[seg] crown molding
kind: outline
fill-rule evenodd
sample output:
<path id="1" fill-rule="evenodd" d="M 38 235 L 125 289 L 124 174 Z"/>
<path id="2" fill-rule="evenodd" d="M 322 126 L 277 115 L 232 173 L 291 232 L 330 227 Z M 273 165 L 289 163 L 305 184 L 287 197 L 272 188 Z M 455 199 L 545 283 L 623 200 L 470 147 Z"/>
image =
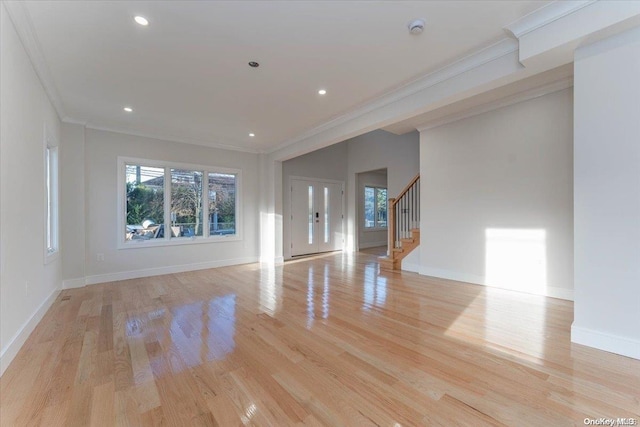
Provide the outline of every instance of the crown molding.
<path id="1" fill-rule="evenodd" d="M 420 132 L 458 121 L 525 101 L 533 99 L 562 90 L 566 89 L 573 86 L 573 77 L 568 77 L 557 81 L 496 100 L 470 108 L 466 110 L 424 123 L 415 128 Z"/>
<path id="2" fill-rule="evenodd" d="M 209 148 L 221 149 L 225 150 L 249 153 L 254 154 L 260 154 L 263 152 L 257 149 L 256 149 L 225 144 L 216 144 L 203 140 L 192 138 L 183 138 L 165 134 L 160 134 L 149 132 L 143 132 L 127 129 L 123 129 L 115 127 L 102 126 L 93 124 L 89 122 L 82 122 L 67 118 L 62 121 L 65 123 L 73 124 L 82 126 L 86 129 L 116 133 L 130 136 L 134 136 L 171 142 L 202 146 Z"/>
<path id="3" fill-rule="evenodd" d="M 85 127 L 87 126 L 88 122 L 86 121 L 77 120 L 69 116 L 65 116 L 60 120 L 64 123 L 76 125 L 79 125 Z"/>
<path id="4" fill-rule="evenodd" d="M 64 123 L 79 125 L 86 128 L 123 134 L 202 146 L 213 148 L 257 154 L 262 152 L 261 150 L 224 144 L 213 144 L 204 140 L 176 137 L 172 135 L 150 133 L 97 125 L 71 117 L 66 113 L 60 96 L 45 59 L 31 19 L 23 1 L 14 0 L 1 2 L 5 7 L 36 73 L 50 101 L 53 105 L 60 120 Z"/>
<path id="5" fill-rule="evenodd" d="M 517 41 L 510 38 L 506 38 L 475 52 L 433 72 L 427 74 L 385 93 L 371 101 L 358 105 L 347 112 L 293 138 L 288 140 L 265 153 L 271 154 L 340 125 L 358 118 L 370 112 L 381 108 L 460 75 L 517 51 L 519 46 Z"/>
<path id="6" fill-rule="evenodd" d="M 38 77 L 49 99 L 61 120 L 67 116 L 64 109 L 62 100 L 52 77 L 51 73 L 45 60 L 39 40 L 36 35 L 33 24 L 24 2 L 15 0 L 16 1 L 3 1 L 3 3 L 27 54 Z"/>
<path id="7" fill-rule="evenodd" d="M 598 0 L 563 0 L 561 1 L 555 1 L 544 6 L 528 14 L 504 28 L 519 39 L 522 36 L 585 7 L 597 1 Z"/>

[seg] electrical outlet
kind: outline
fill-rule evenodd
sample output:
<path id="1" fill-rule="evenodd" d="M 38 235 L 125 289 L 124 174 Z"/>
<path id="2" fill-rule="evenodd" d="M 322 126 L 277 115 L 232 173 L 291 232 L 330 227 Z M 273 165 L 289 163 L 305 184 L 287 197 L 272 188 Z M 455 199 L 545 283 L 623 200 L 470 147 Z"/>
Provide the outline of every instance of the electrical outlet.
<path id="1" fill-rule="evenodd" d="M 96 257 L 98 262 L 103 262 L 105 260 L 104 255 L 104 253 L 97 253 L 97 257 Z"/>

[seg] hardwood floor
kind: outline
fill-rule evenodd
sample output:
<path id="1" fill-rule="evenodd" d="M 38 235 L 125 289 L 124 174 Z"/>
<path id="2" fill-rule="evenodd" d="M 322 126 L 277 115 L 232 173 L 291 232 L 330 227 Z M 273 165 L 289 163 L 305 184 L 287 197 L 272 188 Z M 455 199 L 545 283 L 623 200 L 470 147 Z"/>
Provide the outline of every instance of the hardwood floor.
<path id="1" fill-rule="evenodd" d="M 369 248 L 361 249 L 360 250 L 361 254 L 362 253 L 380 256 L 386 256 L 387 254 L 387 246 L 378 246 Z"/>
<path id="2" fill-rule="evenodd" d="M 314 425 L 348 426 L 483 425 L 583 425 L 584 418 L 640 418 L 640 361 L 569 343 L 573 303 L 397 272 L 379 276 L 375 255 L 333 253 L 286 263 L 284 267 L 262 268 L 255 264 L 117 282 L 63 291 L 1 379 L 0 417 L 1 426 L 103 426 L 120 425 L 223 426 L 252 425 L 261 426 Z"/>

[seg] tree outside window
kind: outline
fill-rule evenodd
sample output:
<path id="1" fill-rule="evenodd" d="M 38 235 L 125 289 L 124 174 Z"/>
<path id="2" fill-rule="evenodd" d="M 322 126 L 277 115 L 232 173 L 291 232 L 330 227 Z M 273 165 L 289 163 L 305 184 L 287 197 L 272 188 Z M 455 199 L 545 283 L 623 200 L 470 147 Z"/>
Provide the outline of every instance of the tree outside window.
<path id="1" fill-rule="evenodd" d="M 368 229 L 385 228 L 387 227 L 387 189 L 380 187 L 365 186 L 364 193 L 364 227 Z"/>
<path id="2" fill-rule="evenodd" d="M 238 174 L 230 172 L 219 172 L 162 166 L 148 166 L 137 163 L 124 163 L 126 192 L 125 225 L 125 241 L 142 240 L 153 240 L 222 236 L 237 236 L 237 194 Z M 169 189 L 164 185 L 167 178 L 169 185 Z"/>

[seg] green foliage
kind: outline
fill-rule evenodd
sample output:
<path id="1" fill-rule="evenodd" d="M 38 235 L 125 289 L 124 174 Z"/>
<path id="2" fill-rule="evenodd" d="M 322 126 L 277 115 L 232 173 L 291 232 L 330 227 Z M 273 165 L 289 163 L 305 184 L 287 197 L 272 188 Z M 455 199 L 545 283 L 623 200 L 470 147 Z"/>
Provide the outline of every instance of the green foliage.
<path id="1" fill-rule="evenodd" d="M 144 184 L 126 183 L 127 197 L 127 224 L 131 225 L 142 224 L 143 221 L 148 219 L 153 221 L 158 224 L 162 224 L 164 216 L 164 195 L 162 190 L 147 187 Z"/>
<path id="2" fill-rule="evenodd" d="M 378 188 L 376 193 L 377 199 L 377 215 L 376 217 L 378 221 L 386 221 L 387 213 L 387 189 Z"/>

